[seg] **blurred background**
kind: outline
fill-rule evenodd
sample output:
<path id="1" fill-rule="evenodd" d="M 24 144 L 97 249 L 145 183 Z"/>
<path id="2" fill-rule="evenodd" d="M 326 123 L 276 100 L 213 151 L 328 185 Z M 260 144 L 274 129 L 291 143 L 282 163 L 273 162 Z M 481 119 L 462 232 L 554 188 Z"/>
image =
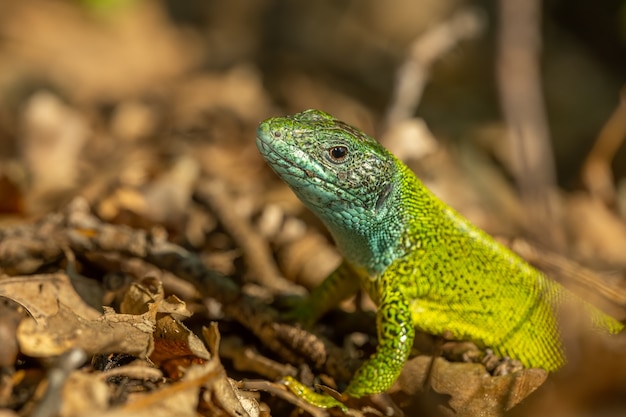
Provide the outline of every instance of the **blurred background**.
<path id="1" fill-rule="evenodd" d="M 552 0 L 525 2 L 451 0 L 329 1 L 251 1 L 31 0 L 24 2 L 0 1 L 0 211 L 4 220 L 45 213 L 63 205 L 74 195 L 83 195 L 111 218 L 119 214 L 110 200 L 115 188 L 136 190 L 152 183 L 183 153 L 198 165 L 180 164 L 191 185 L 199 173 L 223 176 L 228 183 L 257 188 L 266 186 L 253 180 L 255 171 L 267 172 L 254 147 L 254 127 L 266 117 L 318 107 L 374 135 L 411 166 L 438 195 L 490 232 L 527 235 L 560 249 L 571 235 L 587 235 L 589 231 L 573 232 L 560 222 L 594 216 L 599 205 L 602 229 L 613 233 L 626 212 L 622 188 L 626 169 L 626 151 L 622 145 L 626 109 L 620 107 L 620 93 L 626 72 L 626 6 L 624 1 L 607 0 L 590 7 L 586 1 Z M 151 203 L 125 201 L 136 210 L 141 204 L 161 213 L 139 213 L 158 222 L 170 217 L 171 198 L 155 191 Z M 620 234 L 607 249 L 614 264 L 626 248 Z M 593 259 L 598 249 L 578 248 Z M 575 195 L 575 201 L 564 199 L 559 189 Z"/>
<path id="2" fill-rule="evenodd" d="M 624 319 L 626 255 L 626 92 L 626 0 L 543 0 L 228 0 L 0 0 L 0 231 L 63 209 L 75 196 L 82 196 L 102 221 L 145 229 L 162 225 L 171 240 L 201 254 L 208 265 L 241 282 L 251 275 L 241 261 L 247 253 L 227 224 L 247 224 L 265 240 L 285 277 L 310 288 L 340 261 L 324 229 L 271 172 L 255 149 L 255 128 L 265 118 L 317 107 L 373 135 L 406 162 L 437 195 L 488 232 L 511 239 L 524 238 L 541 250 L 516 247 L 530 261 L 595 300 L 618 318 Z M 613 388 L 626 371 L 619 366 L 601 382 L 594 380 L 585 386 L 596 405 L 623 394 Z M 585 280 L 578 264 L 572 267 L 566 257 L 602 273 L 600 279 Z M 217 184 L 210 205 L 199 202 L 203 184 Z M 612 370 L 616 363 L 605 359 L 602 370 Z M 92 276 L 105 275 L 103 265 Z M 229 210 L 240 216 L 229 221 Z"/>
<path id="3" fill-rule="evenodd" d="M 287 113 L 317 106 L 365 127 L 377 126 L 390 103 L 398 67 L 404 62 L 412 43 L 428 30 L 441 24 L 463 8 L 474 7 L 482 20 L 483 29 L 441 54 L 429 68 L 424 94 L 414 114 L 424 119 L 437 138 L 448 141 L 470 141 L 479 136 L 500 135 L 504 126 L 496 78 L 499 15 L 494 1 L 433 0 L 351 1 L 169 1 L 107 0 L 14 2 L 7 0 L 0 2 L 0 150 L 4 182 L 25 192 L 23 180 L 11 177 L 5 164 L 23 156 L 29 104 L 37 93 L 47 92 L 80 113 L 86 131 L 81 135 L 87 143 L 118 116 L 125 105 L 136 105 L 157 118 L 158 132 L 194 130 L 189 121 L 203 104 L 190 104 L 192 100 L 204 101 L 205 111 L 215 113 L 217 106 L 245 113 L 244 122 L 257 121 L 268 114 Z M 620 0 L 607 0 L 590 6 L 585 1 L 543 0 L 537 22 L 541 31 L 541 84 L 559 184 L 568 188 L 576 187 L 583 162 L 599 132 L 617 104 L 626 68 L 626 6 Z M 212 88 L 201 82 L 211 77 L 228 79 L 226 74 L 243 77 L 254 86 L 233 81 L 232 89 L 222 82 Z M 625 175 L 626 150 L 618 150 L 613 165 L 616 180 Z M 219 95 L 232 94 L 231 103 L 223 103 Z M 49 173 L 59 168 L 55 162 L 44 169 Z M 183 109 L 177 100 L 186 102 L 192 109 Z"/>

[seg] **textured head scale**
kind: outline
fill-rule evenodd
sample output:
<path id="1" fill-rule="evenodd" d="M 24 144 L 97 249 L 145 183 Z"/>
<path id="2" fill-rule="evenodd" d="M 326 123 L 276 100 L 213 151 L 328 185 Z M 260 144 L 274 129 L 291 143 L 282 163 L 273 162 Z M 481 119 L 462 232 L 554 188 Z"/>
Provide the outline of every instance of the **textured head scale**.
<path id="1" fill-rule="evenodd" d="M 268 119 L 260 125 L 257 132 L 257 147 L 276 172 L 294 191 L 305 204 L 323 218 L 327 217 L 329 211 L 353 210 L 367 212 L 374 216 L 388 193 L 387 189 L 392 182 L 395 169 L 392 155 L 373 138 L 323 112 L 316 110 L 308 110 L 292 116 Z"/>
<path id="2" fill-rule="evenodd" d="M 398 171 L 395 158 L 373 138 L 323 112 L 316 110 L 308 110 L 292 116 L 273 118 L 262 122 L 257 131 L 257 145 L 261 153 L 275 172 L 288 184 L 302 201 L 324 221 L 345 255 L 360 252 L 365 254 L 383 249 L 364 247 L 385 243 L 377 235 L 393 233 L 394 226 L 389 224 L 388 215 L 391 209 L 389 198 L 394 192 L 395 177 Z M 388 228 L 383 233 L 379 230 L 384 227 Z"/>

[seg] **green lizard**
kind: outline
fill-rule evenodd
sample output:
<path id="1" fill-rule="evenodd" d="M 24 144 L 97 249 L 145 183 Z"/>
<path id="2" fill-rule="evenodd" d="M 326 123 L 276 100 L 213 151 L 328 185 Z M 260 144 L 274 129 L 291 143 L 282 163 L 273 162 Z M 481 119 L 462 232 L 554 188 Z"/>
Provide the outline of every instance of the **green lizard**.
<path id="1" fill-rule="evenodd" d="M 321 111 L 309 110 L 292 116 L 272 118 L 261 123 L 257 131 L 257 147 L 269 165 L 292 189 L 295 194 L 326 224 L 345 260 L 311 295 L 298 314 L 311 322 L 362 286 L 377 304 L 378 349 L 357 371 L 344 394 L 359 397 L 386 391 L 397 378 L 410 353 L 416 328 L 434 335 L 452 335 L 454 339 L 471 341 L 484 348 L 490 348 L 498 355 L 517 359 L 525 366 L 553 371 L 565 364 L 564 351 L 558 328 L 557 315 L 564 303 L 572 302 L 586 313 L 594 327 L 609 333 L 617 333 L 624 327 L 621 323 L 578 298 L 559 284 L 545 276 L 464 218 L 432 194 L 410 170 L 373 138 Z M 328 400 L 310 397 L 309 401 L 321 406 L 342 405 L 328 396 Z M 288 385 L 303 396 L 301 385 L 290 378 Z"/>

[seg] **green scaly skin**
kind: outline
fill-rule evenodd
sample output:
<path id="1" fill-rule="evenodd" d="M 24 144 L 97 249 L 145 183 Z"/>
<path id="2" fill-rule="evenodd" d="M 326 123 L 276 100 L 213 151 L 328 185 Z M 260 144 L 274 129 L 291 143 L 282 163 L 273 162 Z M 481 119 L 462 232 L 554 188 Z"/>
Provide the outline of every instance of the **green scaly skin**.
<path id="1" fill-rule="evenodd" d="M 586 311 L 594 326 L 608 333 L 618 333 L 624 325 L 575 296 L 533 268 L 505 247 L 499 244 L 433 195 L 407 167 L 371 137 L 321 111 L 309 110 L 292 116 L 267 119 L 257 129 L 257 146 L 267 163 L 292 189 L 299 198 L 325 223 L 345 258 L 341 266 L 312 293 L 307 303 L 299 308 L 297 314 L 311 322 L 362 286 L 378 305 L 377 320 L 378 350 L 360 367 L 345 392 L 353 398 L 386 391 L 397 378 L 410 352 L 416 328 L 434 335 L 452 334 L 456 340 L 469 340 L 482 347 L 491 348 L 497 354 L 519 360 L 525 367 L 539 367 L 551 372 L 565 364 L 565 358 L 557 322 L 558 309 L 570 302 Z M 321 406 L 340 405 L 334 400 L 325 401 L 311 397 L 309 401 Z M 297 388 L 302 397 L 308 396 Z"/>

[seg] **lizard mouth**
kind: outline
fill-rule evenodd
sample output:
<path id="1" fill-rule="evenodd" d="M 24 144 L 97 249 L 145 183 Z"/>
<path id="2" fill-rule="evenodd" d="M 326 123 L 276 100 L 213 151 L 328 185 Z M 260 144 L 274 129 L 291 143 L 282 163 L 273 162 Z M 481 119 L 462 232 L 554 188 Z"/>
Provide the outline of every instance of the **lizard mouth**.
<path id="1" fill-rule="evenodd" d="M 256 141 L 257 147 L 272 169 L 280 177 L 287 182 L 290 187 L 297 191 L 301 189 L 304 190 L 311 187 L 317 187 L 324 190 L 325 193 L 339 197 L 342 195 L 349 195 L 351 199 L 358 199 L 358 197 L 345 188 L 340 186 L 318 174 L 312 170 L 304 168 L 295 162 L 289 157 L 284 155 L 285 151 L 278 150 L 275 146 L 272 145 L 272 141 L 265 138 L 262 134 L 257 134 Z M 315 184 L 305 182 L 315 181 Z M 293 181 L 289 181 L 288 178 L 293 178 Z M 315 204 L 311 200 L 310 204 Z"/>
<path id="2" fill-rule="evenodd" d="M 257 147 L 262 155 L 267 161 L 272 169 L 276 171 L 278 169 L 279 176 L 286 175 L 304 178 L 321 178 L 312 171 L 304 168 L 295 163 L 274 146 L 272 145 L 272 141 L 266 139 L 261 135 L 257 135 L 256 140 Z M 303 173 L 301 175 L 296 175 L 295 171 Z"/>

